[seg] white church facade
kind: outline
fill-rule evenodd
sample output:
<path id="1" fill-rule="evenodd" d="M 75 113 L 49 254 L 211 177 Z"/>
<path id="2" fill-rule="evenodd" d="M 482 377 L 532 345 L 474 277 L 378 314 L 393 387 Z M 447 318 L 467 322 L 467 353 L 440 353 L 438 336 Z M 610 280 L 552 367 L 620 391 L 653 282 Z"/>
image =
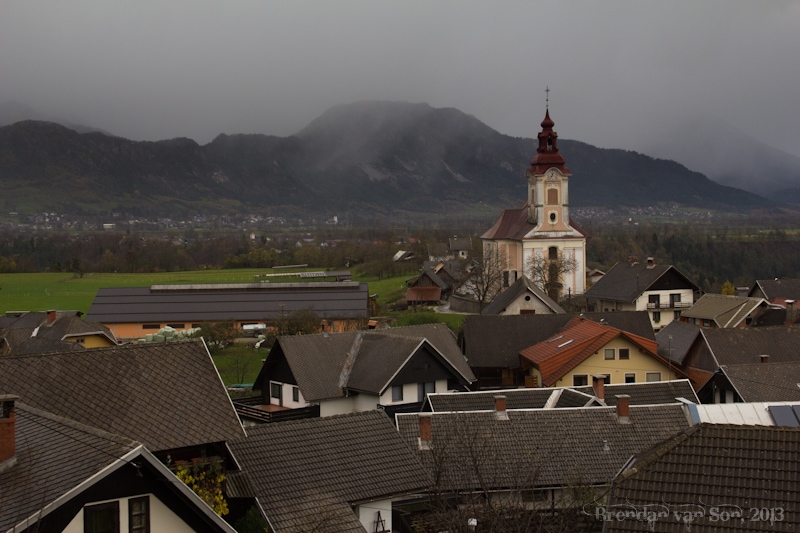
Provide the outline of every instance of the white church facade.
<path id="1" fill-rule="evenodd" d="M 586 288 L 586 247 L 587 235 L 571 218 L 569 212 L 569 179 L 571 173 L 557 147 L 557 133 L 553 130 L 554 122 L 549 117 L 549 107 L 541 124 L 542 130 L 538 135 L 538 146 L 526 175 L 528 186 L 527 200 L 521 208 L 505 210 L 494 225 L 481 236 L 484 250 L 484 257 L 499 261 L 504 271 L 503 286 L 510 286 L 523 274 L 535 282 L 541 281 L 541 275 L 537 275 L 537 271 L 543 272 L 549 284 L 545 289 L 554 299 L 583 294 Z"/>

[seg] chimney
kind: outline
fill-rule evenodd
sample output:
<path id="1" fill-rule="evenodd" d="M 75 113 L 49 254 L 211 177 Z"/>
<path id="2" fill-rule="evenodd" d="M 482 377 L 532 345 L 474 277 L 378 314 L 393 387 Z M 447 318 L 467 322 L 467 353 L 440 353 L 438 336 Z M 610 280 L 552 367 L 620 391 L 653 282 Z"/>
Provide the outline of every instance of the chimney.
<path id="1" fill-rule="evenodd" d="M 763 354 L 759 356 L 760 358 L 760 362 L 763 363 L 768 363 L 769 359 L 769 355 L 767 354 Z"/>
<path id="2" fill-rule="evenodd" d="M 507 399 L 505 395 L 499 395 L 494 397 L 495 403 L 495 415 L 497 419 L 502 420 L 508 420 L 508 414 L 506 409 L 507 405 Z"/>
<path id="3" fill-rule="evenodd" d="M 604 389 L 605 381 L 605 376 L 601 375 L 592 375 L 592 386 L 594 390 L 594 394 L 598 399 L 603 400 L 605 399 L 605 393 Z"/>
<path id="4" fill-rule="evenodd" d="M 654 268 L 655 264 L 655 262 L 654 257 L 648 257 L 647 260 L 647 268 L 650 269 Z"/>
<path id="5" fill-rule="evenodd" d="M 617 403 L 616 409 L 619 423 L 624 424 L 630 423 L 629 400 L 629 395 L 621 394 L 623 395 L 616 395 Z"/>
<path id="6" fill-rule="evenodd" d="M 13 395 L 5 394 L 0 396 L 0 467 L 5 465 L 6 462 L 14 459 L 16 450 L 15 443 L 15 424 L 16 420 L 15 415 L 15 402 L 20 397 Z"/>
<path id="7" fill-rule="evenodd" d="M 431 417 L 431 413 L 419 413 L 419 450 L 427 450 L 431 449 L 432 440 Z"/>
<path id="8" fill-rule="evenodd" d="M 631 266 L 637 265 L 638 263 L 638 258 L 634 256 L 629 256 L 629 259 L 628 259 Z"/>
<path id="9" fill-rule="evenodd" d="M 48 312 L 47 310 L 47 324 L 51 324 L 56 320 L 57 316 L 57 311 L 53 310 L 49 310 Z"/>

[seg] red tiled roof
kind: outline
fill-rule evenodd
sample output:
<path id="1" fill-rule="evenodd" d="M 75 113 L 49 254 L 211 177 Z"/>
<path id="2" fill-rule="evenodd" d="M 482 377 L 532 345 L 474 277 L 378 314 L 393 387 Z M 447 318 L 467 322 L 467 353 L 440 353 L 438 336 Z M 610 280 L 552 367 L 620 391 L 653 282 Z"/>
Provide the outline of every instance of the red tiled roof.
<path id="1" fill-rule="evenodd" d="M 535 225 L 528 221 L 528 206 L 524 206 L 518 209 L 505 209 L 494 225 L 481 236 L 482 239 L 509 239 L 520 240 L 529 232 L 535 228 Z"/>
<path id="2" fill-rule="evenodd" d="M 575 317 L 558 334 L 542 342 L 521 351 L 520 355 L 538 367 L 542 375 L 542 381 L 545 386 L 551 386 L 567 373 L 573 369 L 616 337 L 622 336 L 641 348 L 652 357 L 667 365 L 669 364 L 657 354 L 658 343 L 652 340 L 617 329 L 607 325 Z"/>
<path id="3" fill-rule="evenodd" d="M 690 380 L 695 390 L 698 391 L 708 382 L 713 375 L 713 373 L 690 367 L 688 367 L 683 370 Z"/>

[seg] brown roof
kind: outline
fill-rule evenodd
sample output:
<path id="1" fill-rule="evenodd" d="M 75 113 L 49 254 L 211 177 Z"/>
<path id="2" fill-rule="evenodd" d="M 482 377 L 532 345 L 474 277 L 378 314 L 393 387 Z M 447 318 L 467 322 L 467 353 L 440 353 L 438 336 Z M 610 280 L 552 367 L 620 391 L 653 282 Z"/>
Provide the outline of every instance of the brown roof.
<path id="1" fill-rule="evenodd" d="M 386 414 L 379 410 L 263 425 L 249 429 L 247 438 L 232 441 L 229 446 L 251 480 L 259 502 L 266 514 L 272 531 L 305 533 L 311 531 L 364 533 L 364 529 L 352 509 L 353 505 L 406 493 L 426 490 L 432 482 L 417 458 L 402 440 Z"/>
<path id="2" fill-rule="evenodd" d="M 657 353 L 657 346 L 655 342 L 591 320 L 574 318 L 570 323 L 550 338 L 520 351 L 520 356 L 532 363 L 541 371 L 543 385 L 550 386 L 554 384 L 565 375 L 612 340 L 618 337 L 623 337 L 640 348 L 645 353 L 667 365 Z"/>
<path id="3" fill-rule="evenodd" d="M 680 404 L 655 406 L 630 406 L 630 423 L 620 423 L 614 407 L 518 410 L 507 411 L 507 419 L 498 418 L 493 411 L 484 411 L 414 414 L 397 414 L 396 421 L 401 435 L 439 481 L 443 490 L 502 489 L 532 487 L 557 487 L 576 483 L 599 484 L 609 482 L 631 456 L 687 428 L 689 424 Z M 432 435 L 430 449 L 419 450 L 419 421 L 421 416 L 430 416 Z"/>
<path id="4" fill-rule="evenodd" d="M 770 356 L 770 362 L 788 362 L 800 360 L 800 354 L 797 349 L 800 344 L 800 325 L 780 326 L 753 328 L 734 328 L 702 329 L 701 334 L 719 365 L 730 365 L 756 363 L 760 363 L 760 355 L 765 354 Z"/>
<path id="5" fill-rule="evenodd" d="M 682 317 L 712 320 L 720 328 L 733 328 L 739 326 L 744 319 L 760 307 L 767 307 L 767 303 L 764 299 L 707 293 L 694 303 L 692 307 L 682 312 Z"/>
<path id="6" fill-rule="evenodd" d="M 15 406 L 16 424 L 16 463 L 13 467 L 0 469 L 0 531 L 5 532 L 110 465 L 139 445 L 135 442 L 17 402 Z M 0 390 L 7 390 L 0 386 Z"/>
<path id="7" fill-rule="evenodd" d="M 348 389 L 376 393 L 384 391 L 393 375 L 406 364 L 410 356 L 423 347 L 429 347 L 431 352 L 439 354 L 445 366 L 467 383 L 474 381 L 475 377 L 459 349 L 452 333 L 445 324 L 427 324 L 421 325 L 356 332 L 331 333 L 279 337 L 256 381 L 256 388 L 264 387 L 264 381 L 271 358 L 283 356 L 287 362 L 304 398 L 311 402 L 346 396 Z"/>
<path id="8" fill-rule="evenodd" d="M 617 263 L 599 280 L 586 290 L 585 297 L 590 298 L 631 303 L 663 278 L 664 279 L 665 288 L 678 289 L 691 289 L 698 292 L 699 287 L 685 276 L 672 265 L 667 265 L 639 263 L 632 264 L 626 263 Z"/>
<path id="9" fill-rule="evenodd" d="M 720 369 L 734 387 L 739 395 L 745 402 L 788 401 L 795 401 L 800 400 L 800 360 L 792 362 L 775 362 L 735 365 L 723 365 Z"/>
<path id="10" fill-rule="evenodd" d="M 604 524 L 604 533 L 631 531 L 671 532 L 689 530 L 697 533 L 736 531 L 796 531 L 800 525 L 800 509 L 796 506 L 800 499 L 800 428 L 701 424 L 667 440 L 642 453 L 614 479 L 606 512 L 611 513 L 649 509 L 662 515 L 651 515 L 652 521 L 639 520 L 634 516 L 622 514 Z M 677 522 L 675 513 L 696 512 L 689 523 Z"/>
<path id="11" fill-rule="evenodd" d="M 15 392 L 26 404 L 97 428 L 143 442 L 150 450 L 157 451 L 224 441 L 243 436 L 244 431 L 204 343 L 199 341 L 119 346 L 74 352 L 24 356 L 0 357 L 0 390 Z"/>

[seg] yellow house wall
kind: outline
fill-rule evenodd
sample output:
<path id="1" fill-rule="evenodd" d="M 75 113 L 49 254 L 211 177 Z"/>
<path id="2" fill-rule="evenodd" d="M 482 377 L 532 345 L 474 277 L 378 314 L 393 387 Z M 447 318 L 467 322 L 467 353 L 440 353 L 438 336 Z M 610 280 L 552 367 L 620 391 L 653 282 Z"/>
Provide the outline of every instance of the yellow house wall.
<path id="1" fill-rule="evenodd" d="M 82 345 L 87 348 L 93 348 L 106 347 L 114 344 L 106 337 L 101 335 L 86 335 L 88 336 L 75 337 L 71 337 L 64 339 L 68 342 L 78 342 L 80 338 L 83 339 Z"/>
<path id="2" fill-rule="evenodd" d="M 677 379 L 676 373 L 670 368 L 648 354 L 642 353 L 638 347 L 626 339 L 617 337 L 610 342 L 558 381 L 554 386 L 573 386 L 573 376 L 580 375 L 589 375 L 588 382 L 591 386 L 591 376 L 597 374 L 610 374 L 612 384 L 625 383 L 625 373 L 636 373 L 635 382 L 646 382 L 646 372 L 661 372 L 661 380 L 670 380 Z M 630 352 L 630 360 L 619 360 L 618 348 L 628 348 Z M 604 351 L 607 347 L 615 349 L 615 360 L 604 360 Z"/>

